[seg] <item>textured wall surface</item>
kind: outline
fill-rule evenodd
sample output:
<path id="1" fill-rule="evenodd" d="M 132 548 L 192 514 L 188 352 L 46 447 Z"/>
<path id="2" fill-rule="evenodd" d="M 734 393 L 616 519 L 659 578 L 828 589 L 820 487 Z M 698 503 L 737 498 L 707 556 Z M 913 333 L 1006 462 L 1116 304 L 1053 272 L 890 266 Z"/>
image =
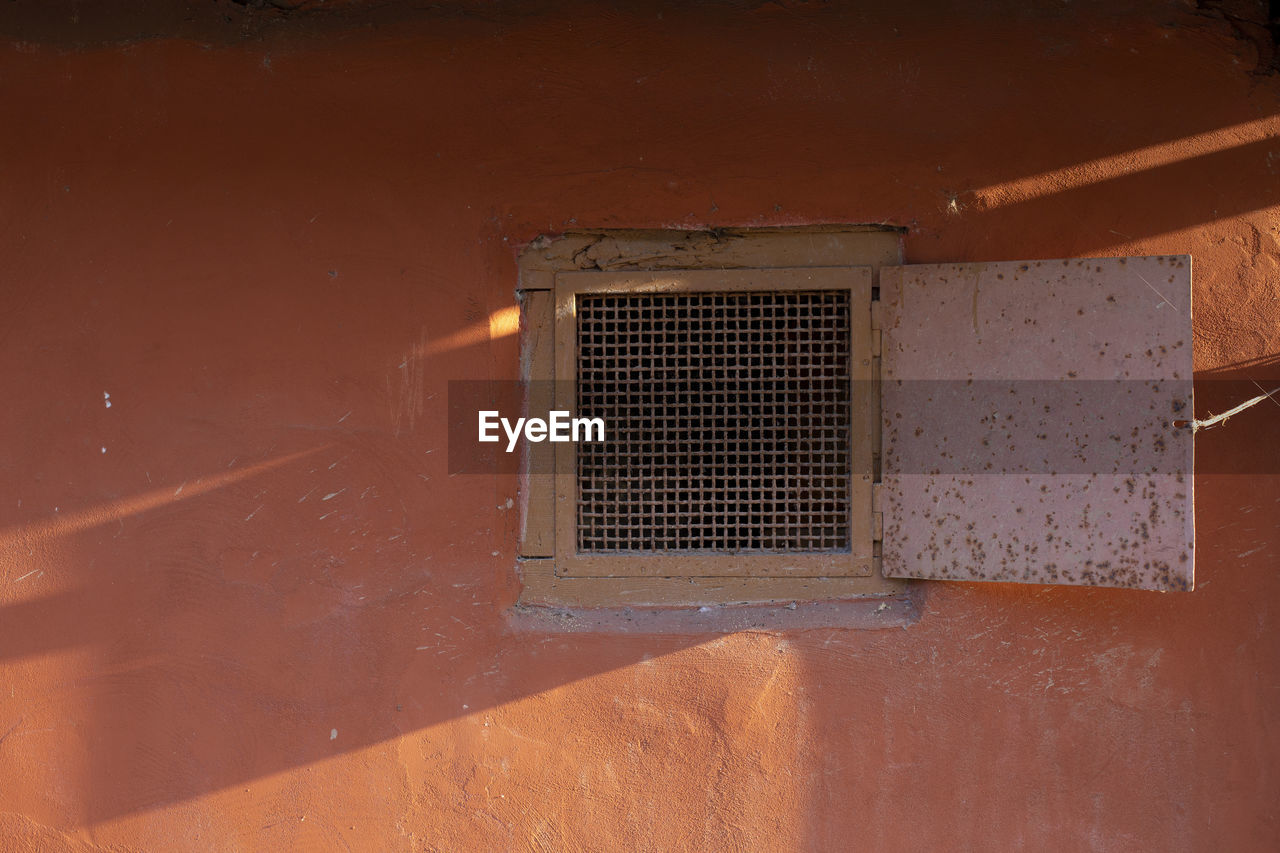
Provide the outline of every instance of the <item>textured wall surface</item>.
<path id="1" fill-rule="evenodd" d="M 216 26 L 169 15 L 130 20 L 132 36 L 19 3 L 0 22 L 0 784 L 0 847 L 18 850 L 577 850 L 1274 850 L 1280 842 L 1279 464 L 1276 408 L 1262 404 L 1197 439 L 1197 591 L 1189 593 L 925 583 L 920 620 L 905 627 L 658 636 L 516 632 L 502 615 L 517 597 L 515 479 L 446 473 L 445 382 L 517 376 L 518 339 L 488 319 L 512 306 L 518 248 L 539 235 L 577 227 L 693 227 L 880 221 L 903 226 L 908 263 L 1190 252 L 1195 259 L 1197 415 L 1236 403 L 1213 378 L 1280 376 L 1278 77 L 1259 72 L 1259 50 L 1222 19 L 1182 3 L 1008 5 L 980 13 L 875 11 L 785 0 L 770 3 L 482 6 L 285 16 L 219 2 Z"/>

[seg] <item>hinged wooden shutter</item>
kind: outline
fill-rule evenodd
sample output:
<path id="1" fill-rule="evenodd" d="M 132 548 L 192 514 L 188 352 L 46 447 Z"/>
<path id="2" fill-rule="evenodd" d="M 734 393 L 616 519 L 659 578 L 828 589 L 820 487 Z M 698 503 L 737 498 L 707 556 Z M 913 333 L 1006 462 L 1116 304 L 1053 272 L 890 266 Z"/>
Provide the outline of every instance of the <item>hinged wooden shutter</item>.
<path id="1" fill-rule="evenodd" d="M 1192 417 L 1191 262 L 1189 256 L 894 266 L 881 270 L 884 574 L 891 577 L 1092 585 L 1164 590 L 1192 588 L 1193 580 L 1193 433 L 1171 422 Z"/>

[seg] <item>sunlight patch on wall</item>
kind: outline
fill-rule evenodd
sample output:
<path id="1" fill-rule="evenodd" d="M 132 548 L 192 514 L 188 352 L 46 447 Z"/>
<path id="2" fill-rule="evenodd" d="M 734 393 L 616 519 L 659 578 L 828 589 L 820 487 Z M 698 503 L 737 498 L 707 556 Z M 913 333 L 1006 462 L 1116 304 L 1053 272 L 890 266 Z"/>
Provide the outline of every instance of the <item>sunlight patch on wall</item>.
<path id="1" fill-rule="evenodd" d="M 1020 203 L 1057 193 L 1223 151 L 1280 136 L 1280 115 L 1263 118 L 1132 150 L 1013 180 L 978 188 L 973 191 L 979 204 L 989 209 Z"/>

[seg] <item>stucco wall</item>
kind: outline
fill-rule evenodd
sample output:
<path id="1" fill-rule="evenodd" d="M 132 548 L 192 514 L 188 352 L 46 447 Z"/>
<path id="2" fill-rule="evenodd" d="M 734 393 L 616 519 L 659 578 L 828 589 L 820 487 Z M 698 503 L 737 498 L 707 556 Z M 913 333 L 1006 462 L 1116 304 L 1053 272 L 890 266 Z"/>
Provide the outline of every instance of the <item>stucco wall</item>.
<path id="1" fill-rule="evenodd" d="M 1275 407 L 1259 406 L 1199 440 L 1197 591 L 1175 594 L 992 585 L 927 585 L 919 621 L 904 628 L 661 636 L 515 633 L 502 616 L 517 597 L 515 479 L 446 473 L 445 381 L 517 376 L 517 337 L 453 338 L 513 304 L 517 250 L 538 235 L 579 226 L 669 228 L 876 221 L 905 226 L 908 262 L 1193 253 L 1198 377 L 1280 374 L 1278 77 L 1255 73 L 1258 54 L 1221 19 L 1178 3 L 1070 5 L 909 14 L 782 1 L 753 4 L 516 7 L 308 19 L 148 35 L 117 43 L 67 20 L 4 21 L 0 77 L 0 765 L 0 835 L 5 849 L 220 850 L 254 849 L 1275 850 L 1278 840 L 1280 471 Z M 1205 383 L 1200 414 L 1233 403 Z"/>

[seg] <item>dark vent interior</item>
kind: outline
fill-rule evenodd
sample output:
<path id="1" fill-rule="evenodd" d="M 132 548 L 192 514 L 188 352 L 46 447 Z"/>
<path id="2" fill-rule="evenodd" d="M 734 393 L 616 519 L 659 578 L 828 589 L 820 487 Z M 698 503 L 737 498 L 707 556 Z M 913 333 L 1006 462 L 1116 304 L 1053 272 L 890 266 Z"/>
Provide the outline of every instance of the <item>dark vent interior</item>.
<path id="1" fill-rule="evenodd" d="M 577 298 L 577 416 L 604 418 L 608 440 L 577 445 L 577 545 L 579 552 L 837 552 L 850 550 L 851 475 L 850 294 L 842 290 L 605 294 L 580 294 Z"/>

